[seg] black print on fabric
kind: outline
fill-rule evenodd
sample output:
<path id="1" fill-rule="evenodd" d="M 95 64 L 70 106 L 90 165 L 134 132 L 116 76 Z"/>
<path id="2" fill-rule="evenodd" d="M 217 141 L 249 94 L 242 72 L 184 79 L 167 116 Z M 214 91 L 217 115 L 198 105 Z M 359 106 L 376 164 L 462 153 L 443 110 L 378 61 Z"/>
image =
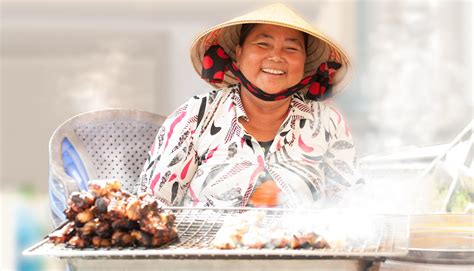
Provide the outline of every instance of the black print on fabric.
<path id="1" fill-rule="evenodd" d="M 336 141 L 331 147 L 335 149 L 350 149 L 354 147 L 353 144 L 350 143 L 346 141 L 340 140 L 341 141 Z"/>
<path id="2" fill-rule="evenodd" d="M 213 135 L 214 135 L 218 133 L 221 129 L 221 127 L 216 127 L 214 122 L 213 121 L 210 132 L 212 136 Z"/>
<path id="3" fill-rule="evenodd" d="M 346 162 L 341 160 L 336 159 L 334 160 L 333 161 L 334 166 L 335 165 L 337 169 L 347 174 L 348 174 L 352 175 L 353 173 L 352 169 L 349 166 Z"/>

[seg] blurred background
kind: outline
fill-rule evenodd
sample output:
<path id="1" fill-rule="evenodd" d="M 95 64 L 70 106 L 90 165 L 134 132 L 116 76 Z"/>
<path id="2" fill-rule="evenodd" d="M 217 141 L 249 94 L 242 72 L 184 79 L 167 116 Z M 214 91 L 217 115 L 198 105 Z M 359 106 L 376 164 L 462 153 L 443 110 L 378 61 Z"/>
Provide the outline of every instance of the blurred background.
<path id="1" fill-rule="evenodd" d="M 48 164 L 48 141 L 54 130 L 67 119 L 87 111 L 109 108 L 129 108 L 167 115 L 193 95 L 204 93 L 211 89 L 195 74 L 189 59 L 189 48 L 194 37 L 207 28 L 274 1 L 251 1 L 247 0 L 207 1 L 176 0 L 120 1 L 105 0 L 85 1 L 1 0 L 0 19 L 0 218 L 0 270 L 63 270 L 62 264 L 55 259 L 26 258 L 19 256 L 22 250 L 40 240 L 51 228 L 47 196 Z M 473 117 L 472 60 L 472 3 L 466 0 L 369 1 L 341 0 L 331 1 L 283 1 L 344 47 L 354 61 L 355 73 L 352 82 L 335 100 L 347 120 L 355 141 L 362 170 L 368 180 L 380 180 L 378 196 L 388 189 L 402 190 L 413 176 L 431 167 L 429 173 L 444 177 L 438 188 L 431 181 L 426 185 L 439 193 L 449 189 L 459 176 L 457 169 L 462 168 L 465 182 L 472 182 L 472 130 L 468 126 Z M 464 212 L 472 202 L 472 190 L 453 187 L 463 205 L 450 211 Z M 447 165 L 454 164 L 455 174 Z M 418 188 L 410 191 L 422 195 Z"/>

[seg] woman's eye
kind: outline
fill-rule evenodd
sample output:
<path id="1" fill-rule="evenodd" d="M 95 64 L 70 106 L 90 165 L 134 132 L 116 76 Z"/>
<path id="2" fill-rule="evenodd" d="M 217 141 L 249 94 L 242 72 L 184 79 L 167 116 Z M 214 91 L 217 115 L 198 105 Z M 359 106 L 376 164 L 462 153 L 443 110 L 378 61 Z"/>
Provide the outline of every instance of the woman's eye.
<path id="1" fill-rule="evenodd" d="M 258 42 L 257 45 L 261 47 L 268 47 L 269 46 L 268 43 L 262 42 Z"/>
<path id="2" fill-rule="evenodd" d="M 293 47 L 288 47 L 287 50 L 290 51 L 295 52 L 293 51 L 297 51 L 300 49 Z"/>

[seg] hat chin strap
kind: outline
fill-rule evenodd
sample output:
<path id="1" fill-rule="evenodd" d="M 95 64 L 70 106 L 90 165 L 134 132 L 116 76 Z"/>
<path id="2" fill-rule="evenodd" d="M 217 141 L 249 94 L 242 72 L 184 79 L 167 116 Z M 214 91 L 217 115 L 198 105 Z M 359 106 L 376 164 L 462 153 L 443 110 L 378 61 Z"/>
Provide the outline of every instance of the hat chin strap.
<path id="1" fill-rule="evenodd" d="M 202 63 L 202 70 L 201 77 L 206 80 L 212 83 L 221 83 L 224 78 L 225 72 L 229 70 L 234 76 L 236 76 L 241 85 L 247 89 L 257 98 L 267 101 L 275 101 L 284 99 L 290 96 L 309 85 L 308 91 L 306 94 L 306 98 L 312 100 L 322 100 L 331 96 L 332 88 L 333 78 L 337 69 L 341 68 L 341 64 L 336 62 L 328 62 L 322 63 L 314 73 L 304 78 L 298 84 L 274 94 L 267 93 L 256 86 L 247 79 L 220 45 L 213 45 L 205 52 Z"/>

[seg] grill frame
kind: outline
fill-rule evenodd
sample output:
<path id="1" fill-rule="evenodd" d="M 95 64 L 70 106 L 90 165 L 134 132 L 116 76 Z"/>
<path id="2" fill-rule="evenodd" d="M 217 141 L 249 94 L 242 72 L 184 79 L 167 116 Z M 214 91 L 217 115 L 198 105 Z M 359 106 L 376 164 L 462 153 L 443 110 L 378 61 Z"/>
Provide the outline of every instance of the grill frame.
<path id="1" fill-rule="evenodd" d="M 132 248 L 88 248 L 82 249 L 68 248 L 64 244 L 54 245 L 46 238 L 26 250 L 22 253 L 27 256 L 51 256 L 66 259 L 76 258 L 85 259 L 150 259 L 154 258 L 161 259 L 350 259 L 383 260 L 390 257 L 402 257 L 408 254 L 409 226 L 409 217 L 405 215 L 366 215 L 384 227 L 381 231 L 382 235 L 378 240 L 378 244 L 374 246 L 366 243 L 361 247 L 355 248 L 305 249 L 256 249 L 240 248 L 229 250 L 210 248 L 210 243 L 226 218 L 241 213 L 252 210 L 266 212 L 264 223 L 277 223 L 287 215 L 310 214 L 317 215 L 322 213 L 314 210 L 302 210 L 266 208 L 204 208 L 182 207 L 169 207 L 162 210 L 176 215 L 176 224 L 178 231 L 179 241 L 170 243 L 159 248 L 144 248 L 140 247 Z M 388 240 L 390 248 L 386 246 Z"/>

